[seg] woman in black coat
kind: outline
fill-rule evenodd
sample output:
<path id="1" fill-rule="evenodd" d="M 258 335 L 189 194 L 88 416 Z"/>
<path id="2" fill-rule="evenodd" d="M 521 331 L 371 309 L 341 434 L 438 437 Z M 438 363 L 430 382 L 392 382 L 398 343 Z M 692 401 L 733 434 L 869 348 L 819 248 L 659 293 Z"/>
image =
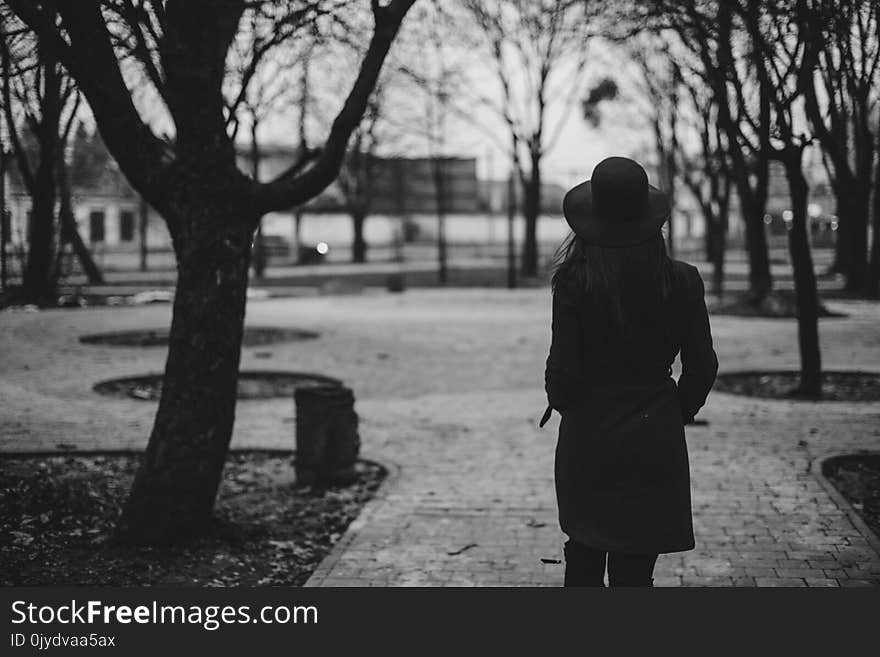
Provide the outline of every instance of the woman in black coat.
<path id="1" fill-rule="evenodd" d="M 668 258 L 660 229 L 671 213 L 666 195 L 649 185 L 644 169 L 631 159 L 617 157 L 605 159 L 594 170 L 592 179 L 567 192 L 562 209 L 573 233 L 561 250 L 553 278 L 552 340 L 544 378 L 549 404 L 543 423 L 554 408 L 561 413 L 555 472 L 560 525 L 569 538 L 565 546 L 565 586 L 602 586 L 607 562 L 610 586 L 651 586 L 657 554 L 693 549 L 694 543 L 691 513 L 689 467 L 683 428 L 704 404 L 717 372 L 702 281 L 695 267 Z M 677 382 L 671 377 L 673 362 L 680 351 L 683 371 Z"/>

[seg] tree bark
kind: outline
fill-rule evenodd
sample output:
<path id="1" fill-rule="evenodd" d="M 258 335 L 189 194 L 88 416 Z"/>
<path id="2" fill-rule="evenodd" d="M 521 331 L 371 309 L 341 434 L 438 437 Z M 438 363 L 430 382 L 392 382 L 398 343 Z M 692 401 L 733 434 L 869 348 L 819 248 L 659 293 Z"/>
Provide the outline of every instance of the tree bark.
<path id="1" fill-rule="evenodd" d="M 220 194 L 208 195 L 192 209 L 184 230 L 175 235 L 175 249 L 178 260 L 178 277 L 162 394 L 149 444 L 118 525 L 119 538 L 133 543 L 166 543 L 203 532 L 209 524 L 234 424 L 238 374 L 251 252 L 251 238 L 257 217 L 247 217 L 240 205 L 237 217 Z"/>
<path id="2" fill-rule="evenodd" d="M 798 339 L 801 362 L 800 384 L 796 391 L 796 395 L 818 400 L 822 395 L 822 381 L 821 360 L 818 330 L 818 297 L 816 280 L 809 242 L 809 230 L 807 206 L 808 198 L 808 186 L 802 171 L 801 160 L 801 152 L 798 148 L 796 153 L 788 153 L 784 163 L 789 186 L 792 206 L 792 223 L 789 233 L 789 245 L 793 268 L 798 314 Z"/>
<path id="3" fill-rule="evenodd" d="M 531 167 L 528 178 L 523 183 L 523 213 L 525 225 L 521 271 L 524 276 L 537 276 L 538 270 L 537 225 L 541 207 L 541 185 L 540 156 L 533 153 L 531 157 Z"/>

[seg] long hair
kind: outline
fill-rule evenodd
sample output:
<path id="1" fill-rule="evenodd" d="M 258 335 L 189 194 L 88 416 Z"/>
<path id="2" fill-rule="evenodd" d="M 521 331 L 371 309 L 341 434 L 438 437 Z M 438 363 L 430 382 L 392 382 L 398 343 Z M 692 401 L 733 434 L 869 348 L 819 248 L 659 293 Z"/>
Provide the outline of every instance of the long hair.
<path id="1" fill-rule="evenodd" d="M 553 293 L 564 290 L 578 299 L 587 303 L 609 322 L 608 329 L 630 337 L 636 316 L 660 306 L 670 297 L 672 284 L 671 261 L 667 254 L 664 238 L 660 233 L 654 238 L 639 245 L 627 247 L 604 247 L 588 244 L 572 232 L 555 253 L 552 281 Z"/>

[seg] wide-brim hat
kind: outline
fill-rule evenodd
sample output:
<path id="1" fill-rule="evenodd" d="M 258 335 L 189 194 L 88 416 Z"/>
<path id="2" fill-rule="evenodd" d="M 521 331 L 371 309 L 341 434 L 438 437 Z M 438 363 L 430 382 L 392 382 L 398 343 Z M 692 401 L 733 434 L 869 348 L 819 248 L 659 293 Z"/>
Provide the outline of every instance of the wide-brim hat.
<path id="1" fill-rule="evenodd" d="M 656 236 L 670 215 L 671 210 L 668 197 L 665 193 L 649 184 L 647 175 L 643 167 L 633 160 L 623 157 L 608 157 L 595 167 L 591 179 L 579 184 L 567 192 L 563 200 L 563 214 L 572 231 L 587 243 L 607 247 L 619 247 L 632 246 L 645 242 Z"/>

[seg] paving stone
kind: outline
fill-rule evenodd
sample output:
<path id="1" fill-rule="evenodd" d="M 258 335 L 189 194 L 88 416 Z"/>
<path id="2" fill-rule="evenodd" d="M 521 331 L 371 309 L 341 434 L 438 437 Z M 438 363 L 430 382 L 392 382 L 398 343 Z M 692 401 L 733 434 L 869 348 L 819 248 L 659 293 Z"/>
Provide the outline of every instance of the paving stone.
<path id="1" fill-rule="evenodd" d="M 840 585 L 838 581 L 834 579 L 811 577 L 813 576 L 804 578 L 806 582 L 808 587 L 839 587 Z"/>
<path id="2" fill-rule="evenodd" d="M 755 584 L 759 587 L 803 587 L 808 586 L 803 578 L 788 578 L 778 577 L 766 578 L 758 577 Z"/>

